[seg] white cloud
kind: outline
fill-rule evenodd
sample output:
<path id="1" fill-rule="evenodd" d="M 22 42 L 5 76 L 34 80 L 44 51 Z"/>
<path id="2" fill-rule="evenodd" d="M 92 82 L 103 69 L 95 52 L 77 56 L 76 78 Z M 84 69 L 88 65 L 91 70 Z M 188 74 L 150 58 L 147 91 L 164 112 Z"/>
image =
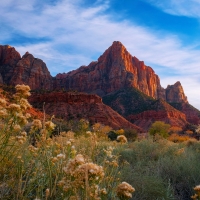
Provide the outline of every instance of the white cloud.
<path id="1" fill-rule="evenodd" d="M 46 4 L 38 0 L 30 1 L 23 0 L 23 5 L 14 0 L 4 0 L 3 4 L 0 8 L 0 22 L 7 24 L 10 28 L 7 38 L 15 38 L 15 34 L 20 34 L 30 38 L 46 38 L 47 40 L 34 43 L 26 43 L 15 45 L 16 49 L 23 55 L 27 50 L 36 57 L 43 59 L 46 63 L 52 75 L 68 71 L 77 68 L 82 65 L 88 65 L 94 58 L 96 59 L 116 40 L 121 41 L 127 48 L 130 53 L 154 68 L 154 66 L 161 66 L 154 69 L 161 74 L 157 74 L 163 78 L 162 84 L 169 80 L 168 84 L 173 84 L 179 79 L 183 85 L 189 100 L 200 108 L 199 100 L 194 99 L 199 96 L 194 96 L 196 88 L 200 87 L 198 79 L 200 72 L 200 50 L 196 50 L 192 47 L 184 46 L 176 36 L 168 35 L 145 28 L 128 21 L 113 21 L 109 15 L 103 12 L 109 7 L 109 1 L 104 1 L 98 0 L 93 6 L 87 7 L 81 6 L 81 1 L 77 0 L 70 1 L 68 0 L 62 0 L 58 1 L 53 4 Z M 164 70 L 168 70 L 178 75 L 177 77 L 173 76 L 173 78 L 166 77 L 163 73 Z M 175 8 L 180 10 L 179 5 L 172 0 L 166 5 L 175 5 Z M 34 6 L 38 4 L 42 5 L 34 9 Z M 159 5 L 161 8 L 164 3 Z M 14 1 L 15 7 L 12 6 Z M 195 4 L 195 0 L 191 1 Z M 183 4 L 186 1 L 182 0 Z M 189 80 L 188 85 L 186 80 Z M 188 76 L 191 78 L 186 79 Z"/>
<path id="2" fill-rule="evenodd" d="M 147 2 L 152 4 L 157 7 L 161 9 L 165 12 L 173 15 L 184 16 L 199 18 L 200 16 L 200 11 L 199 13 L 200 5 L 200 1 L 198 0 L 189 0 L 191 1 L 185 0 L 164 0 L 160 1 L 156 0 L 144 0 Z"/>

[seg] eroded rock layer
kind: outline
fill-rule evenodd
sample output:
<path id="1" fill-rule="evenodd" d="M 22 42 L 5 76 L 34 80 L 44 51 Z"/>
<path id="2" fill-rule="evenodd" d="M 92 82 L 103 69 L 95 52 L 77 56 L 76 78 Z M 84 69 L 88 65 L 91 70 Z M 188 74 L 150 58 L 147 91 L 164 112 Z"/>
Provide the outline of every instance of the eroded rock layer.
<path id="1" fill-rule="evenodd" d="M 37 108 L 42 109 L 43 102 L 45 102 L 45 111 L 50 115 L 54 115 L 63 119 L 80 119 L 82 118 L 87 119 L 93 124 L 97 122 L 101 123 L 105 125 L 108 125 L 115 129 L 125 128 L 131 128 L 137 130 L 138 132 L 142 132 L 142 129 L 134 125 L 128 121 L 108 106 L 102 103 L 102 99 L 96 95 L 91 95 L 82 93 L 62 92 L 50 92 L 52 93 L 40 94 L 32 94 L 29 100 L 32 105 Z"/>

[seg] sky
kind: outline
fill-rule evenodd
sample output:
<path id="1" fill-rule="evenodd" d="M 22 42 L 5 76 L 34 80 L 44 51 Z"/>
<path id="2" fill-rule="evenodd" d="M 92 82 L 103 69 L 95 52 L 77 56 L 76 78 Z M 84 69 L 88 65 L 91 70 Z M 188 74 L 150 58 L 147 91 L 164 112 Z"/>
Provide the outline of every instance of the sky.
<path id="1" fill-rule="evenodd" d="M 200 109 L 200 36 L 200 0 L 162 0 L 127 0 L 125 1 L 115 0 L 31 0 L 1 0 L 0 13 L 0 44 L 13 46 L 22 56 L 27 51 L 45 62 L 52 76 L 57 74 L 73 70 L 83 65 L 87 65 L 92 61 L 96 61 L 101 54 L 115 41 L 120 41 L 132 55 L 145 62 L 145 64 L 152 67 L 161 80 L 161 84 L 164 88 L 175 83 L 175 82 L 180 81 L 190 104 L 199 109 Z"/>

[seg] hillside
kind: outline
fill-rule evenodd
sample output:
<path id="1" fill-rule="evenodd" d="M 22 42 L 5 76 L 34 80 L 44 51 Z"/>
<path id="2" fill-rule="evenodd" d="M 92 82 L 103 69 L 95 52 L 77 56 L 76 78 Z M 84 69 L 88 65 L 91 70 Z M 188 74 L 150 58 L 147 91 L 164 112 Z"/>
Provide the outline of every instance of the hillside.
<path id="1" fill-rule="evenodd" d="M 148 130 L 148 129 L 153 122 L 158 121 L 163 121 L 166 123 L 168 123 L 173 126 L 181 127 L 181 128 L 185 127 L 188 123 L 186 120 L 186 115 L 176 109 L 167 103 L 163 100 L 162 99 L 156 100 L 142 93 L 138 90 L 133 88 L 128 88 L 130 89 L 124 89 L 107 95 L 103 97 L 103 102 L 111 107 L 131 122 L 140 127 L 143 127 L 143 129 Z"/>

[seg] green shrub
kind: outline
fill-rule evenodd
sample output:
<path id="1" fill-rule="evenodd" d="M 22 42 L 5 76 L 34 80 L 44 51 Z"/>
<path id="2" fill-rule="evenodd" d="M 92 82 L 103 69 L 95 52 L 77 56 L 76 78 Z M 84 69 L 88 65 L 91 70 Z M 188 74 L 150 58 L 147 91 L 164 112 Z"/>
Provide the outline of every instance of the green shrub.
<path id="1" fill-rule="evenodd" d="M 165 124 L 165 123 L 161 121 L 157 121 L 155 122 L 151 125 L 151 126 L 149 130 L 149 134 L 155 137 L 157 135 L 162 136 L 160 137 L 167 138 L 169 136 L 168 133 L 170 126 L 169 124 Z"/>

